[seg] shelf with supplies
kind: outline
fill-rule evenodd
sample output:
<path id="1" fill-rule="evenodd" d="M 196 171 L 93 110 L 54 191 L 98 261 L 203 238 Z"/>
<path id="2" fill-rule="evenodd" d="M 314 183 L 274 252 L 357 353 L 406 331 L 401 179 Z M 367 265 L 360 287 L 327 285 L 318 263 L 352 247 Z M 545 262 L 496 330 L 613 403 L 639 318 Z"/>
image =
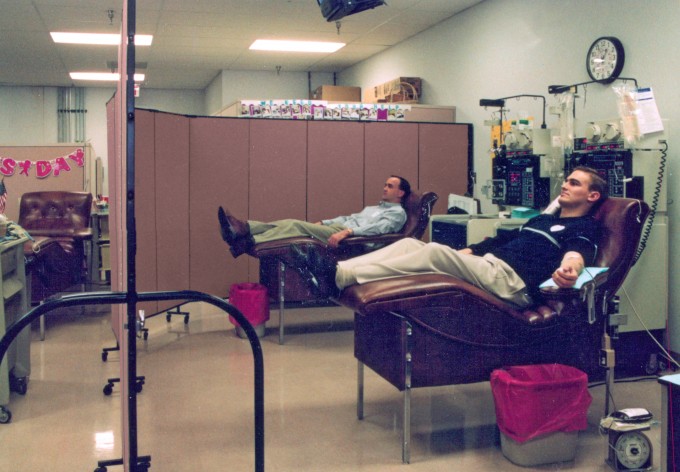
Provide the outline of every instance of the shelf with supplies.
<path id="1" fill-rule="evenodd" d="M 91 214 L 92 235 L 90 256 L 89 261 L 89 273 L 91 281 L 102 281 L 107 280 L 110 275 L 110 247 L 109 224 L 109 215 L 108 208 L 104 209 L 99 209 Z"/>
<path id="2" fill-rule="evenodd" d="M 0 336 L 4 335 L 7 328 L 28 311 L 28 289 L 26 279 L 23 245 L 29 238 L 24 235 L 11 239 L 3 238 L 0 242 L 0 291 L 2 295 L 2 302 L 0 306 Z M 26 327 L 14 340 L 0 366 L 0 423 L 8 423 L 11 419 L 11 412 L 5 407 L 9 402 L 10 390 L 22 393 L 26 392 L 30 370 L 30 327 Z M 23 234 L 23 230 L 17 231 L 14 225 L 13 234 Z"/>

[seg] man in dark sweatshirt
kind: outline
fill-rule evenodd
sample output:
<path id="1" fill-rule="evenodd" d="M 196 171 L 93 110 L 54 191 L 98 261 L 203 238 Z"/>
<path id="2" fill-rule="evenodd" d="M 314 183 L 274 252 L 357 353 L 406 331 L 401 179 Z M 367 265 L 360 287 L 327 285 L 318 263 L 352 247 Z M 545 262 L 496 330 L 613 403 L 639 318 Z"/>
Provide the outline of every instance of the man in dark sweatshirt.
<path id="1" fill-rule="evenodd" d="M 533 304 L 532 295 L 537 293 L 539 284 L 551 277 L 559 287 L 566 288 L 573 286 L 586 265 L 592 264 L 596 256 L 601 226 L 591 215 L 593 208 L 607 198 L 607 183 L 592 169 L 578 166 L 564 181 L 559 199 L 560 209 L 556 215 L 542 214 L 533 218 L 517 230 L 510 231 L 457 251 L 447 246 L 436 243 L 426 243 L 408 237 L 375 252 L 337 263 L 312 247 L 292 248 L 292 263 L 319 295 L 331 296 L 348 286 L 394 277 L 427 273 L 440 273 L 460 278 L 519 307 L 525 307 Z"/>

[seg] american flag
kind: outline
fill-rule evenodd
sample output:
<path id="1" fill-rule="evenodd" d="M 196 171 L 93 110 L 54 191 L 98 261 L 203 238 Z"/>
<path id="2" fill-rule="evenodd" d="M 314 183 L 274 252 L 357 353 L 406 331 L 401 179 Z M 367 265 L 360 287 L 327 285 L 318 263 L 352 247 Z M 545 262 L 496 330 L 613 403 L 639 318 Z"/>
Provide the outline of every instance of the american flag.
<path id="1" fill-rule="evenodd" d="M 4 214 L 5 210 L 5 207 L 7 199 L 7 192 L 6 187 L 4 183 L 4 177 L 0 182 L 0 214 Z"/>

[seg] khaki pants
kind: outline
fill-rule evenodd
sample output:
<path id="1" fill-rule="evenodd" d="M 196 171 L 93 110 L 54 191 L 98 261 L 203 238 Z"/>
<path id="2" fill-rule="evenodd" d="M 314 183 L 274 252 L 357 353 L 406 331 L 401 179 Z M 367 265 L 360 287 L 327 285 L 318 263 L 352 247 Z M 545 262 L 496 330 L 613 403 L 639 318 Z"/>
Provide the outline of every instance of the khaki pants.
<path id="1" fill-rule="evenodd" d="M 426 273 L 436 273 L 450 275 L 466 281 L 520 307 L 529 306 L 532 302 L 526 291 L 526 285 L 510 266 L 491 254 L 480 256 L 463 254 L 447 246 L 436 243 L 427 243 L 411 238 L 405 238 L 379 250 L 351 259 L 339 262 L 336 277 L 336 284 L 340 289 L 356 283 L 361 284 L 381 279 Z"/>
<path id="2" fill-rule="evenodd" d="M 346 228 L 341 225 L 323 225 L 292 219 L 285 219 L 266 223 L 255 221 L 249 221 L 250 231 L 256 243 L 268 242 L 287 238 L 305 236 L 313 237 L 320 240 L 325 243 L 331 235 Z"/>

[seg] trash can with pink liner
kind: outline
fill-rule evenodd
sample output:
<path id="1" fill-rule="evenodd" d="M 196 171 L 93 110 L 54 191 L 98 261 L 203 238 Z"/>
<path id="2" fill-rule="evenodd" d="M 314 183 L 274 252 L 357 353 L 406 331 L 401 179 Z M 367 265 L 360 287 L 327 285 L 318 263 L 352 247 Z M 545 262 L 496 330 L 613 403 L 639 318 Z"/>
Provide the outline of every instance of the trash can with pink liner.
<path id="1" fill-rule="evenodd" d="M 539 365 L 515 366 L 494 370 L 490 379 L 498 426 L 501 433 L 501 446 L 504 456 L 515 464 L 523 466 L 533 466 L 575 460 L 577 446 L 578 431 L 587 429 L 587 412 L 592 400 L 588 387 L 587 375 L 578 369 L 560 364 L 544 364 Z"/>
<path id="2" fill-rule="evenodd" d="M 269 308 L 269 302 L 267 290 L 265 286 L 257 283 L 238 283 L 231 286 L 229 292 L 229 303 L 236 307 L 246 318 L 251 324 L 259 337 L 264 337 L 266 330 L 266 322 L 270 319 Z M 233 317 L 229 316 L 230 322 L 235 326 L 237 335 L 242 338 L 247 338 L 245 331 Z"/>

